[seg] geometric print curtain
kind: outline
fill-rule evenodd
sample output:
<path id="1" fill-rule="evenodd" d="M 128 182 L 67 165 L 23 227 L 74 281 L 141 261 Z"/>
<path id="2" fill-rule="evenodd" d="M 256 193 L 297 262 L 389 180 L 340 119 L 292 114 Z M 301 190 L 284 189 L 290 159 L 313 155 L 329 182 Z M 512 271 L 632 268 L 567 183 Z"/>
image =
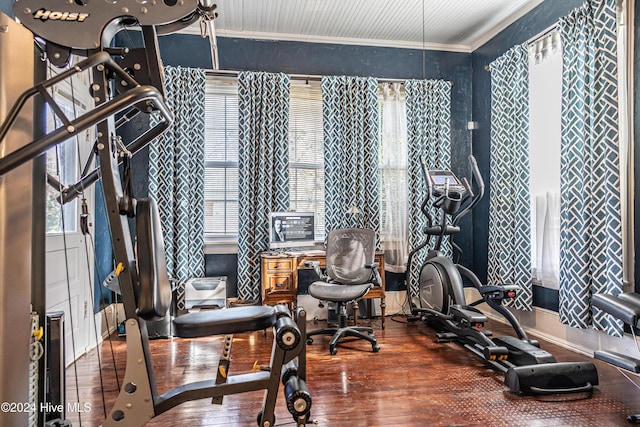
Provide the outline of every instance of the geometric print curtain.
<path id="1" fill-rule="evenodd" d="M 491 78 L 490 181 L 488 253 L 488 263 L 487 278 L 489 284 L 509 283 L 521 286 L 517 296 L 510 304 L 517 309 L 531 310 L 532 306 L 531 223 L 530 177 L 529 156 L 529 91 L 528 46 L 524 44 L 513 47 L 490 64 Z"/>
<path id="2" fill-rule="evenodd" d="M 377 79 L 341 76 L 323 76 L 321 83 L 323 114 L 324 143 L 325 209 L 325 229 L 327 234 L 332 230 L 351 227 L 373 229 L 376 233 L 377 238 L 376 250 L 380 248 L 379 236 L 380 232 L 380 207 L 378 178 L 379 120 Z"/>
<path id="3" fill-rule="evenodd" d="M 413 250 L 427 238 L 422 232 L 428 222 L 419 208 L 427 196 L 427 188 L 423 178 L 420 160 L 421 155 L 430 170 L 451 170 L 451 82 L 444 80 L 405 80 L 408 152 L 408 166 L 407 187 L 412 190 L 408 192 L 408 219 L 409 251 Z M 407 274 L 408 290 L 412 299 L 418 295 L 418 281 L 421 264 L 430 248 L 426 247 L 413 256 L 410 270 Z M 442 246 L 442 251 L 450 254 L 451 247 L 449 240 L 445 239 Z M 434 220 L 439 220 L 438 212 L 432 208 L 431 215 Z M 432 238 L 431 245 L 435 242 Z"/>
<path id="4" fill-rule="evenodd" d="M 595 293 L 619 294 L 623 287 L 619 149 L 616 31 L 616 0 L 588 1 L 558 23 L 563 49 L 562 105 L 561 120 L 561 213 L 560 302 L 559 313 L 561 322 L 576 328 L 586 328 L 591 325 L 612 335 L 621 335 L 621 324 L 610 316 L 591 306 L 591 296 Z"/>
<path id="5" fill-rule="evenodd" d="M 157 201 L 166 251 L 168 273 L 171 277 L 183 282 L 190 278 L 204 276 L 204 123 L 205 75 L 204 70 L 199 69 L 164 66 L 165 87 L 168 104 L 174 114 L 174 121 L 166 132 L 154 140 L 149 149 L 149 195 Z"/>
<path id="6" fill-rule="evenodd" d="M 238 97 L 239 117 L 238 121 L 239 141 L 238 153 L 239 193 L 238 294 L 239 299 L 258 301 L 260 297 L 260 253 L 269 249 L 269 212 L 289 211 L 289 135 L 288 128 L 289 118 L 290 76 L 281 73 L 277 74 L 259 72 L 241 72 L 238 77 Z"/>

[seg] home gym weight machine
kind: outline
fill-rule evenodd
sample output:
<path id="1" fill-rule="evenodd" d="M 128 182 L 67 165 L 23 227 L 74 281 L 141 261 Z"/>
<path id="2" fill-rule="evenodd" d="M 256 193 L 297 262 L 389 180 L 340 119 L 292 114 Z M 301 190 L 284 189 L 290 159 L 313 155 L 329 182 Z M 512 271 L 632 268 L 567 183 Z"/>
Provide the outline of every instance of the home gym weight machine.
<path id="1" fill-rule="evenodd" d="M 463 251 L 452 241 L 452 237 L 460 231 L 460 220 L 474 208 L 484 195 L 484 183 L 474 157 L 470 155 L 469 160 L 473 174 L 472 185 L 465 177 L 461 180 L 448 170 L 427 170 L 424 159 L 420 159 L 423 176 L 427 189 L 427 195 L 420 208 L 428 221 L 424 230 L 425 240 L 410 252 L 407 268 L 408 273 L 417 253 L 436 238 L 434 248 L 430 249 L 420 270 L 418 295 L 411 300 L 412 314 L 419 316 L 437 331 L 438 342 L 458 342 L 499 371 L 505 373 L 505 383 L 514 393 L 538 395 L 591 392 L 594 385 L 599 384 L 596 369 L 592 362 L 570 362 L 558 363 L 551 354 L 539 348 L 538 342 L 529 338 L 515 317 L 503 304 L 504 300 L 516 297 L 519 286 L 511 284 L 495 285 L 483 285 L 472 271 L 457 263 Z M 481 329 L 488 319 L 476 306 L 484 302 L 508 321 L 518 337 L 508 336 L 493 337 L 491 333 Z M 464 288 L 466 282 L 479 292 L 481 299 L 467 305 Z M 451 240 L 454 256 L 446 256 L 440 251 L 446 236 Z M 430 211 L 430 205 L 439 213 L 439 222 L 435 222 Z"/>
<path id="2" fill-rule="evenodd" d="M 163 241 L 155 202 L 150 199 L 135 200 L 129 188 L 121 184 L 119 165 L 167 129 L 173 119 L 164 97 L 161 63 L 158 52 L 157 35 L 175 32 L 199 20 L 212 38 L 216 6 L 209 0 L 163 0 L 155 1 L 127 0 L 95 2 L 88 0 L 18 0 L 13 10 L 21 25 L 0 12 L 0 341 L 0 401 L 24 404 L 21 409 L 31 408 L 38 418 L 37 425 L 48 425 L 39 406 L 44 402 L 42 380 L 34 401 L 29 388 L 30 375 L 31 306 L 44 310 L 44 187 L 47 177 L 42 154 L 51 147 L 91 127 L 96 127 L 97 136 L 93 150 L 99 161 L 100 167 L 89 173 L 92 158 L 88 160 L 79 183 L 68 185 L 58 199 L 63 202 L 73 199 L 80 191 L 101 178 L 119 283 L 126 318 L 127 360 L 124 382 L 104 425 L 142 425 L 152 418 L 186 401 L 208 398 L 219 404 L 226 395 L 265 389 L 264 402 L 257 421 L 260 426 L 271 427 L 275 421 L 275 405 L 280 381 L 283 385 L 288 408 L 298 426 L 308 423 L 311 397 L 305 383 L 306 373 L 305 311 L 299 307 L 294 317 L 285 307 L 241 307 L 179 316 L 175 321 L 176 336 L 189 337 L 225 335 L 225 345 L 215 379 L 184 384 L 159 396 L 145 323 L 165 317 L 171 301 L 171 290 L 166 268 Z M 274 337 L 270 364 L 255 372 L 237 375 L 228 375 L 232 334 L 272 328 Z M 48 91 L 58 83 L 85 70 L 90 70 L 92 82 L 90 89 L 96 107 L 74 119 L 67 117 Z M 115 132 L 113 117 L 119 114 L 127 115 L 133 110 L 159 117 L 155 125 L 131 142 L 124 145 Z M 55 66 L 65 66 L 73 54 L 86 58 L 54 77 L 34 85 L 34 34 L 42 44 L 46 59 Z M 140 27 L 145 48 L 127 49 L 110 46 L 114 34 L 127 27 Z M 41 113 L 34 104 L 41 101 L 48 105 L 63 126 L 39 136 L 33 129 Z M 30 424 L 28 410 L 1 412 L 0 424 L 21 426 Z M 136 219 L 137 253 L 134 253 L 128 218 Z M 212 48 L 213 61 L 217 61 L 216 50 Z"/>
<path id="3" fill-rule="evenodd" d="M 633 292 L 624 292 L 617 295 L 605 294 L 598 293 L 593 295 L 593 306 L 600 309 L 625 323 L 630 330 L 638 350 L 640 353 L 640 346 L 638 346 L 637 336 L 640 330 L 640 294 Z M 594 358 L 634 374 L 640 374 L 640 358 L 636 355 L 635 357 L 631 355 L 609 350 L 599 350 L 594 353 Z M 627 417 L 628 421 L 634 423 L 640 423 L 640 414 L 632 414 Z M 623 373 L 624 376 L 631 381 L 630 377 Z"/>

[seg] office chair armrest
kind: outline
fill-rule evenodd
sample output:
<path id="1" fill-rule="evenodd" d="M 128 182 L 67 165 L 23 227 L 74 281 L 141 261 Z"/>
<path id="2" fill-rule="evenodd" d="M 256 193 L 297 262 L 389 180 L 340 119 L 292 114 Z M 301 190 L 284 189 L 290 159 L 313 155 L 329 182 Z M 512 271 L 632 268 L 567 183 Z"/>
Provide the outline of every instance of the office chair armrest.
<path id="1" fill-rule="evenodd" d="M 365 264 L 365 268 L 368 268 L 372 270 L 372 275 L 373 279 L 372 282 L 373 282 L 375 286 L 381 286 L 382 284 L 382 280 L 379 273 L 378 268 L 380 264 L 377 262 L 372 262 L 374 263 L 369 263 Z"/>
<path id="2" fill-rule="evenodd" d="M 324 273 L 320 267 L 320 262 L 318 261 L 305 261 L 304 264 L 305 267 L 312 267 L 322 282 L 323 281 L 327 281 L 327 277 Z"/>

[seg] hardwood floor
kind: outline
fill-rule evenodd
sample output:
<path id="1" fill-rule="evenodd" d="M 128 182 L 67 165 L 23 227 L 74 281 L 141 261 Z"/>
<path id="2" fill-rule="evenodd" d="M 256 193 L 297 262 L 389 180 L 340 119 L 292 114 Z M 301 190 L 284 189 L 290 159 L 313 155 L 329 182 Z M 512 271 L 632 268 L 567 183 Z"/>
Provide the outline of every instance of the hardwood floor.
<path id="1" fill-rule="evenodd" d="M 374 320 L 375 334 L 381 347 L 380 353 L 372 353 L 370 344 L 363 341 L 345 341 L 339 345 L 337 355 L 331 356 L 328 351 L 328 337 L 316 337 L 307 354 L 308 366 L 307 383 L 313 398 L 312 417 L 322 426 L 615 426 L 627 426 L 626 416 L 640 411 L 640 391 L 615 369 L 596 360 L 600 384 L 590 398 L 575 395 L 545 398 L 523 397 L 510 393 L 503 383 L 503 376 L 489 368 L 478 358 L 458 345 L 434 343 L 435 332 L 423 323 L 407 324 L 386 318 L 386 330 L 380 330 L 380 319 Z M 159 391 L 163 392 L 182 383 L 215 377 L 218 357 L 222 349 L 222 337 L 154 340 L 151 344 Z M 148 426 L 254 426 L 262 403 L 263 392 L 254 392 L 225 397 L 223 405 L 213 405 L 207 400 L 185 403 L 153 419 Z M 90 410 L 83 413 L 66 413 L 75 426 L 98 426 L 104 419 L 97 351 L 92 351 L 67 370 L 67 401 L 90 405 Z M 270 330 L 265 338 L 262 332 L 239 334 L 234 337 L 230 375 L 249 371 L 255 361 L 265 364 L 269 361 L 272 335 Z M 107 408 L 111 407 L 117 394 L 111 351 L 113 345 L 116 369 L 120 380 L 124 374 L 126 350 L 125 341 L 116 337 L 111 344 L 107 340 L 99 347 Z M 580 361 L 588 358 L 542 341 L 541 346 L 561 361 Z M 295 426 L 286 408 L 281 386 L 276 413 L 276 426 Z M 503 325 L 489 325 L 496 332 L 506 331 Z M 309 323 L 308 330 L 324 326 Z"/>

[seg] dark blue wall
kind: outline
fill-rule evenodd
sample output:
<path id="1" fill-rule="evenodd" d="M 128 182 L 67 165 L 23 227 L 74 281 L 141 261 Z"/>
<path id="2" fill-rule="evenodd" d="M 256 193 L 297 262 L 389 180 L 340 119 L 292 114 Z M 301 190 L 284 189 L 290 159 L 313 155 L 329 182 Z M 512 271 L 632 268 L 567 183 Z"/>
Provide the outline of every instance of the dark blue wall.
<path id="1" fill-rule="evenodd" d="M 12 9 L 14 2 L 13 0 L 0 0 L 0 12 L 1 12 L 9 16 L 10 17 L 14 17 Z"/>
<path id="2" fill-rule="evenodd" d="M 481 281 L 486 282 L 488 250 L 489 195 L 490 145 L 490 73 L 484 70 L 484 67 L 515 45 L 523 43 L 556 23 L 560 17 L 567 15 L 571 10 L 582 5 L 584 0 L 547 0 L 501 32 L 484 45 L 473 52 L 472 59 L 473 77 L 472 81 L 473 95 L 472 109 L 474 121 L 478 123 L 478 129 L 473 131 L 473 153 L 477 160 L 488 190 L 485 197 L 473 212 L 473 267 Z M 554 295 L 535 295 L 533 302 L 549 308 L 553 308 L 544 301 L 557 300 L 557 290 Z M 545 289 L 534 289 L 534 292 L 545 292 Z"/>
<path id="3" fill-rule="evenodd" d="M 470 153 L 470 136 L 466 130 L 466 124 L 471 118 L 471 54 L 461 53 L 380 47 L 260 40 L 233 38 L 218 38 L 220 68 L 224 70 L 280 72 L 308 75 L 337 75 L 370 76 L 381 78 L 403 79 L 440 78 L 455 82 L 452 91 L 452 114 L 453 170 L 468 175 L 467 157 Z M 208 41 L 196 35 L 173 34 L 159 37 L 160 49 L 163 62 L 168 65 L 211 68 Z M 470 248 L 471 243 L 470 237 L 461 239 L 463 246 Z M 467 235 L 472 236 L 469 229 Z"/>
<path id="4" fill-rule="evenodd" d="M 490 75 L 483 68 L 511 47 L 524 42 L 557 22 L 559 18 L 568 14 L 572 9 L 582 6 L 584 0 L 547 0 L 525 16 L 510 26 L 472 54 L 473 82 L 473 120 L 478 122 L 480 128 L 473 133 L 473 151 L 488 183 L 489 172 L 490 122 Z M 474 249 L 473 260 L 474 269 L 482 280 L 486 280 L 488 248 L 488 216 L 489 204 L 487 196 L 474 212 L 473 220 L 474 228 L 473 245 Z M 635 164 L 634 178 L 636 193 L 634 198 L 635 212 L 635 224 L 640 224 L 640 201 L 638 197 L 640 189 L 640 175 L 638 171 L 640 167 L 640 147 L 638 147 L 638 137 L 640 133 L 640 122 L 637 111 L 640 111 L 639 96 L 640 75 L 636 72 L 634 76 Z M 534 287 L 534 305 L 557 310 L 557 291 Z M 634 26 L 636 30 L 634 66 L 636 70 L 640 67 L 639 55 L 640 43 L 638 8 L 637 0 L 635 6 L 636 10 Z M 636 291 L 640 293 L 640 257 L 636 256 L 635 267 L 635 277 Z M 640 254 L 640 236 L 634 231 L 634 245 L 636 254 Z"/>
<path id="5" fill-rule="evenodd" d="M 454 82 L 452 89 L 452 169 L 463 176 L 469 176 L 467 158 L 471 151 L 471 139 L 465 125 L 471 118 L 471 54 L 461 53 L 378 47 L 260 40 L 219 37 L 218 42 L 220 65 L 222 70 L 281 72 L 306 75 L 347 75 L 399 79 L 441 78 Z M 165 65 L 211 69 L 208 41 L 196 35 L 173 34 L 159 37 L 160 52 Z M 237 259 L 233 256 L 211 254 L 206 256 L 206 275 L 228 275 L 228 296 L 235 296 Z M 471 266 L 472 242 L 471 218 L 461 225 L 464 231 L 456 240 L 465 253 L 462 263 Z M 139 153 L 135 164 L 136 176 L 134 183 L 138 191 L 143 191 L 148 179 L 145 153 Z M 139 33 L 120 33 L 116 39 L 117 45 L 140 46 Z M 398 288 L 398 278 L 389 277 L 394 289 Z"/>

